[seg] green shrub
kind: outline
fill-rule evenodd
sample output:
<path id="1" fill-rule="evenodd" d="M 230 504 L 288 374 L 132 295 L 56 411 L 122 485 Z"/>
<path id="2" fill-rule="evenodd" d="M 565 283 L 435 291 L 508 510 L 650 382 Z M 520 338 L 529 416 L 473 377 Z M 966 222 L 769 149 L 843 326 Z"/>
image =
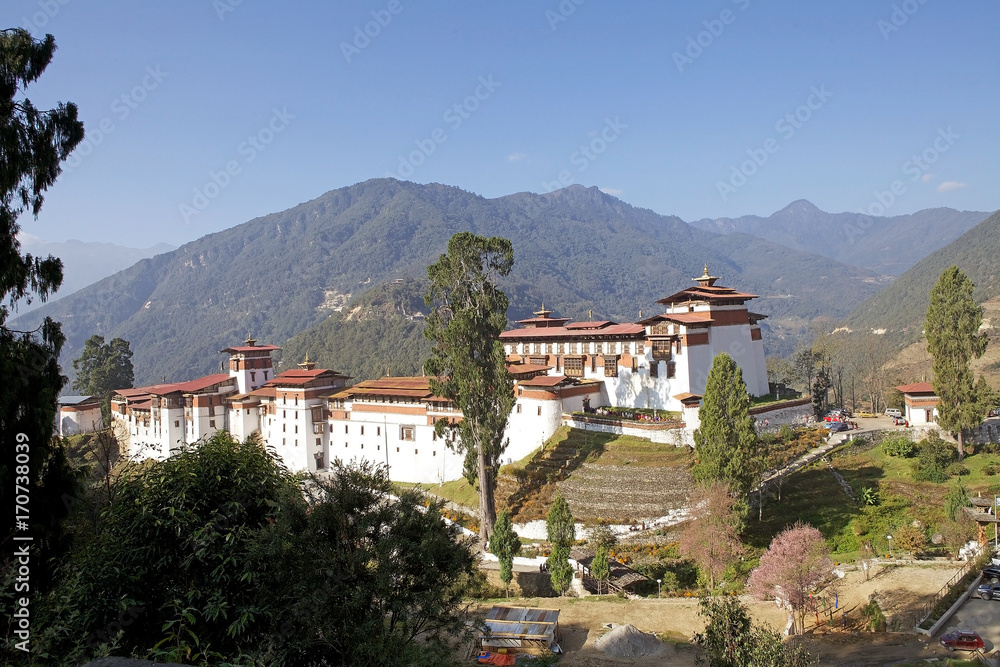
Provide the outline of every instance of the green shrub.
<path id="1" fill-rule="evenodd" d="M 956 462 L 949 465 L 945 470 L 948 475 L 955 476 L 962 476 L 970 474 L 969 470 L 963 463 Z"/>
<path id="2" fill-rule="evenodd" d="M 948 480 L 947 468 L 952 462 L 956 451 L 950 444 L 943 441 L 935 432 L 917 444 L 917 459 L 914 463 L 914 479 L 918 481 L 928 481 L 938 483 L 942 483 Z"/>
<path id="3" fill-rule="evenodd" d="M 990 476 L 1000 473 L 1000 464 L 994 463 L 990 463 L 985 465 L 982 469 L 983 474 Z"/>
<path id="4" fill-rule="evenodd" d="M 916 444 L 908 438 L 901 436 L 897 436 L 885 440 L 882 444 L 883 451 L 890 456 L 905 458 L 912 457 L 916 452 Z"/>

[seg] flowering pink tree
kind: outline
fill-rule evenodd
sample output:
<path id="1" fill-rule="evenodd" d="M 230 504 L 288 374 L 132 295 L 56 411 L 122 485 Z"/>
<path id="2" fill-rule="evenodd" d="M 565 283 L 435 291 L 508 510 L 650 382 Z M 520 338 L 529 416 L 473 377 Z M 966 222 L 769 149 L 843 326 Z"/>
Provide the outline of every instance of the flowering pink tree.
<path id="1" fill-rule="evenodd" d="M 759 566 L 752 571 L 748 581 L 748 588 L 757 599 L 776 599 L 789 610 L 790 629 L 794 632 L 794 613 L 798 613 L 800 631 L 804 631 L 804 610 L 811 591 L 829 575 L 832 565 L 827 544 L 820 531 L 810 525 L 797 522 L 794 526 L 785 530 L 774 538 L 768 550 L 761 558 Z"/>

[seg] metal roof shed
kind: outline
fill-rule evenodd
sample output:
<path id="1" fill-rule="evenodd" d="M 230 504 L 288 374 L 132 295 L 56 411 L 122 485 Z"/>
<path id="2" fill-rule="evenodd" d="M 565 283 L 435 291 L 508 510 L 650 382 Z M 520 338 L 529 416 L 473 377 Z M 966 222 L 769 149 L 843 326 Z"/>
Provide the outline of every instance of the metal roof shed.
<path id="1" fill-rule="evenodd" d="M 498 653 L 525 653 L 539 655 L 549 650 L 559 652 L 558 644 L 559 636 L 558 621 L 559 609 L 511 607 L 497 605 L 490 610 L 485 621 L 486 631 L 479 636 L 483 650 Z"/>

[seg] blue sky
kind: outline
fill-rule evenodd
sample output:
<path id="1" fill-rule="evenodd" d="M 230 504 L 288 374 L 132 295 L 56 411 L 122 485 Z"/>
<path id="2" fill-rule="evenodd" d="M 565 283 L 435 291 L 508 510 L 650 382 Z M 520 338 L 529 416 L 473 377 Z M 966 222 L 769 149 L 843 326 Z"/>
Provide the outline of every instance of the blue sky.
<path id="1" fill-rule="evenodd" d="M 55 35 L 59 48 L 51 66 L 27 93 L 38 107 L 71 100 L 78 105 L 89 135 L 47 197 L 38 221 L 22 218 L 23 231 L 57 242 L 72 238 L 142 247 L 161 241 L 176 245 L 370 178 L 394 174 L 421 183 L 440 182 L 492 197 L 523 191 L 543 192 L 568 183 L 595 185 L 634 205 L 689 219 L 771 213 L 802 197 L 824 210 L 903 214 L 935 206 L 988 211 L 1000 208 L 1000 50 L 1000 4 L 959 0 L 788 2 L 730 0 L 690 3 L 554 0 L 471 3 L 394 0 L 265 3 L 260 0 L 188 0 L 165 3 L 65 0 L 4 0 L 3 24 Z"/>

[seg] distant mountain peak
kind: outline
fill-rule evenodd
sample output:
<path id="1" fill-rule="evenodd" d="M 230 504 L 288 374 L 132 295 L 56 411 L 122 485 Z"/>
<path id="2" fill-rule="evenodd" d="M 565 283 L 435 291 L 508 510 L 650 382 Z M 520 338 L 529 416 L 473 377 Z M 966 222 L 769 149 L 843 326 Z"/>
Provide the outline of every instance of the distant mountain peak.
<path id="1" fill-rule="evenodd" d="M 782 209 L 773 215 L 786 215 L 791 214 L 800 215 L 805 214 L 824 213 L 824 212 L 806 199 L 800 199 L 792 202 Z"/>

